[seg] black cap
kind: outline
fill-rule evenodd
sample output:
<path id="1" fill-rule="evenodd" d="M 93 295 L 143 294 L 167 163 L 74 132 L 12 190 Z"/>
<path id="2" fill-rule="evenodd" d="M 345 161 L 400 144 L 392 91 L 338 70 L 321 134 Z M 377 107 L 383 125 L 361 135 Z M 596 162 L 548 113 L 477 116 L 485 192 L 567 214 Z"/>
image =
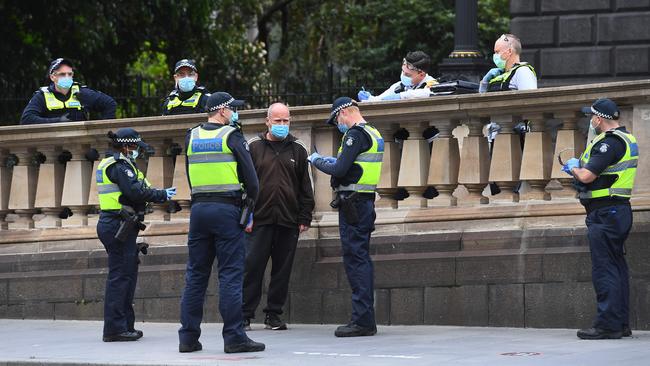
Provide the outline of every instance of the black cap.
<path id="1" fill-rule="evenodd" d="M 240 107 L 244 105 L 245 101 L 243 100 L 237 100 L 232 97 L 229 93 L 225 92 L 216 92 L 211 94 L 207 101 L 206 108 L 208 112 L 212 112 L 225 107 Z"/>
<path id="2" fill-rule="evenodd" d="M 191 68 L 194 72 L 198 72 L 197 68 L 196 67 L 195 61 L 191 59 L 183 59 L 176 62 L 174 69 L 174 73 L 178 72 L 179 69 L 183 67 L 187 67 Z"/>
<path id="3" fill-rule="evenodd" d="M 331 109 L 330 117 L 327 119 L 326 123 L 331 125 L 336 126 L 336 119 L 340 111 L 351 106 L 358 106 L 357 102 L 352 99 L 348 97 L 338 97 L 333 103 Z"/>
<path id="4" fill-rule="evenodd" d="M 587 115 L 596 115 L 600 117 L 612 120 L 618 120 L 620 113 L 616 103 L 611 100 L 607 98 L 600 98 L 593 103 L 591 107 L 586 107 L 582 108 L 582 112 Z"/>
<path id="5" fill-rule="evenodd" d="M 143 142 L 139 133 L 135 129 L 131 128 L 122 128 L 114 133 L 111 131 L 108 132 L 108 137 L 112 140 L 115 145 L 126 145 L 134 144 L 145 149 L 146 149 L 150 146 Z"/>
<path id="6" fill-rule="evenodd" d="M 71 61 L 67 59 L 63 58 L 57 58 L 51 62 L 49 67 L 48 70 L 48 76 L 50 75 L 55 71 L 62 65 L 66 65 L 72 68 L 73 68 L 73 65 Z"/>

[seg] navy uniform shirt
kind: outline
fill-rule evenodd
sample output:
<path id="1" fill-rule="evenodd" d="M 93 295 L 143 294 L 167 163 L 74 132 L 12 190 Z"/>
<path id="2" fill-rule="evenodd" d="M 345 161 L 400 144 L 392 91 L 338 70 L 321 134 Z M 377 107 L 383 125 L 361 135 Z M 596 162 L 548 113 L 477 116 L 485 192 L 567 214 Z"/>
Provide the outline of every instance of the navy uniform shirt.
<path id="1" fill-rule="evenodd" d="M 138 173 L 131 164 L 121 158 L 119 153 L 113 155 L 117 161 L 106 169 L 106 173 L 109 179 L 119 187 L 122 194 L 120 197 L 120 203 L 133 207 L 138 212 L 143 211 L 147 202 L 162 203 L 167 201 L 166 191 L 161 189 L 147 188 L 143 181 L 137 179 Z"/>
<path id="2" fill-rule="evenodd" d="M 20 124 L 35 124 L 54 123 L 59 122 L 60 117 L 65 114 L 70 121 L 84 121 L 88 119 L 87 114 L 88 111 L 98 112 L 102 119 L 114 119 L 117 105 L 113 98 L 105 94 L 86 87 L 81 85 L 77 97 L 82 105 L 82 110 L 72 109 L 60 109 L 51 111 L 47 109 L 43 92 L 40 89 L 35 92 L 22 114 Z M 56 90 L 52 82 L 47 88 L 54 93 L 55 98 L 63 102 L 67 100 L 69 95 L 63 95 Z"/>
<path id="3" fill-rule="evenodd" d="M 341 185 L 347 185 L 357 183 L 361 177 L 363 172 L 361 166 L 354 163 L 358 155 L 369 150 L 372 146 L 372 141 L 368 133 L 364 131 L 362 127 L 355 125 L 347 131 L 342 142 L 342 149 L 341 154 L 337 159 L 336 163 L 332 164 L 327 162 L 323 159 L 318 159 L 313 163 L 318 169 L 331 176 L 331 186 L 335 188 Z"/>
<path id="4" fill-rule="evenodd" d="M 231 151 L 237 162 L 237 169 L 240 182 L 243 183 L 248 198 L 256 201 L 258 196 L 259 186 L 259 182 L 249 150 L 248 145 L 242 133 L 238 130 L 231 132 L 227 140 L 227 144 Z M 221 124 L 207 122 L 200 126 L 206 130 L 216 130 L 225 126 Z M 209 195 L 213 195 L 238 198 L 242 196 L 240 192 L 224 192 L 222 193 L 209 193 Z M 188 129 L 185 141 L 185 151 L 188 151 L 189 143 L 192 129 Z M 189 172 L 189 164 L 186 155 L 186 171 Z M 189 180 L 189 173 L 188 174 L 188 182 Z M 191 181 L 190 186 L 191 189 Z"/>
<path id="5" fill-rule="evenodd" d="M 188 92 L 183 92 L 177 89 L 172 90 L 168 96 L 165 99 L 162 105 L 162 115 L 177 115 L 181 114 L 204 113 L 206 112 L 205 108 L 207 101 L 210 95 L 204 87 L 195 87 L 192 91 Z M 169 100 L 176 96 L 182 101 L 184 101 L 188 99 L 197 92 L 202 92 L 198 103 L 195 108 L 180 105 L 169 110 L 167 107 Z"/>
<path id="6" fill-rule="evenodd" d="M 599 142 L 591 149 L 589 162 L 583 167 L 598 176 L 592 183 L 585 185 L 589 191 L 607 188 L 611 187 L 616 179 L 615 175 L 600 175 L 607 167 L 616 163 L 624 157 L 626 150 L 626 144 L 622 139 L 612 134 L 609 134 Z M 593 199 L 581 200 L 581 203 L 586 207 L 589 212 L 597 208 L 629 202 L 629 198 L 619 197 L 603 197 Z M 627 133 L 625 127 L 620 127 L 616 129 Z"/>

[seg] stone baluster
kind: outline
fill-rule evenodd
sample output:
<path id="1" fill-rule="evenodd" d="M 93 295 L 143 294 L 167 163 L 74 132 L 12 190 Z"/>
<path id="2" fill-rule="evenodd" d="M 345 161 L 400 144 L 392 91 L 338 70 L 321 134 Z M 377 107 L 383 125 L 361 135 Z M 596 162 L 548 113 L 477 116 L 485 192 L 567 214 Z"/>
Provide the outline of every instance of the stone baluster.
<path id="1" fill-rule="evenodd" d="M 491 122 L 497 123 L 501 128 L 494 141 L 491 159 L 489 181 L 494 182 L 499 186 L 501 193 L 491 198 L 491 203 L 510 203 L 519 201 L 519 194 L 513 191 L 515 187 L 519 182 L 520 172 L 522 157 L 522 150 L 520 140 L 520 135 L 512 131 L 515 124 L 521 121 L 521 117 L 508 115 L 499 115 L 490 117 Z"/>
<path id="2" fill-rule="evenodd" d="M 9 229 L 30 229 L 34 227 L 33 215 L 39 211 L 34 207 L 39 168 L 31 163 L 36 149 L 25 147 L 20 147 L 11 151 L 18 159 L 17 165 L 13 167 L 10 196 L 9 197 L 9 209 L 14 211 L 9 223 Z"/>
<path id="3" fill-rule="evenodd" d="M 35 206 L 41 209 L 41 214 L 34 216 L 35 228 L 61 227 L 61 221 L 60 214 L 62 210 L 61 205 L 61 201 L 65 170 L 65 165 L 60 162 L 58 158 L 62 151 L 61 146 L 50 146 L 39 147 L 39 152 L 45 156 L 45 161 L 40 166 L 36 191 Z"/>
<path id="4" fill-rule="evenodd" d="M 576 193 L 573 187 L 573 178 L 561 170 L 562 166 L 557 159 L 558 154 L 564 150 L 567 150 L 561 154 L 565 162 L 572 157 L 579 158 L 584 150 L 586 142 L 585 137 L 577 129 L 577 122 L 583 114 L 572 111 L 562 111 L 564 112 L 555 113 L 555 117 L 563 121 L 562 125 L 557 134 L 555 148 L 555 152 L 552 159 L 553 165 L 551 175 L 551 179 L 556 179 L 561 185 L 561 190 L 552 190 L 547 188 L 550 192 L 553 200 L 562 199 L 576 199 Z"/>
<path id="5" fill-rule="evenodd" d="M 452 132 L 460 123 L 455 120 L 440 120 L 430 123 L 440 130 L 438 137 L 433 140 L 429 169 L 428 174 L 427 184 L 435 187 L 439 194 L 438 196 L 428 201 L 428 207 L 443 206 L 455 206 L 458 200 L 452 195 L 458 185 L 458 179 L 460 160 L 458 141 L 452 136 Z"/>
<path id="6" fill-rule="evenodd" d="M 400 160 L 400 148 L 394 140 L 393 135 L 398 125 L 389 124 L 383 125 L 376 126 L 384 140 L 384 152 L 382 164 L 382 169 L 380 181 L 377 187 L 377 192 L 381 198 L 376 204 L 377 208 L 397 209 L 397 202 L 393 197 L 397 189 Z"/>
<path id="7" fill-rule="evenodd" d="M 100 163 L 104 156 L 100 154 L 99 159 L 93 162 L 92 174 L 90 181 L 90 186 L 88 198 L 88 202 L 89 210 L 87 214 L 88 220 L 88 226 L 96 226 L 99 218 L 100 209 L 99 204 L 99 198 L 97 190 L 96 172 Z"/>
<path id="8" fill-rule="evenodd" d="M 334 196 L 330 183 L 330 176 L 312 167 L 312 171 L 314 183 L 315 211 L 319 212 L 334 211 L 329 205 Z M 323 156 L 337 156 L 338 147 L 340 146 L 341 135 L 336 128 L 328 127 L 316 128 L 312 130 L 313 135 L 312 140 L 317 148 L 319 153 Z"/>
<path id="9" fill-rule="evenodd" d="M 173 157 L 167 154 L 168 147 L 171 145 L 171 140 L 154 140 L 149 143 L 155 148 L 155 155 L 148 158 L 147 169 L 147 178 L 153 187 L 159 189 L 167 188 L 172 186 L 174 174 L 174 161 Z M 170 215 L 167 211 L 168 203 L 162 204 L 153 204 L 153 212 L 145 217 L 147 221 L 170 221 Z"/>
<path id="10" fill-rule="evenodd" d="M 10 212 L 9 209 L 9 197 L 11 188 L 12 174 L 12 169 L 6 166 L 6 160 L 8 155 L 8 151 L 4 149 L 0 149 L 0 230 L 6 230 L 8 227 L 6 219 L 6 215 Z"/>
<path id="11" fill-rule="evenodd" d="M 550 200 L 550 194 L 544 190 L 551 178 L 552 160 L 553 154 L 551 138 L 545 130 L 545 121 L 548 117 L 540 113 L 538 114 L 530 114 L 522 116 L 524 120 L 530 121 L 530 126 L 531 132 L 526 133 L 521 169 L 520 179 L 527 182 L 530 189 L 525 193 L 520 194 L 520 198 L 524 200 Z"/>
<path id="12" fill-rule="evenodd" d="M 94 178 L 93 173 L 93 163 L 88 160 L 85 155 L 90 147 L 88 144 L 77 144 L 70 143 L 63 146 L 70 146 L 71 160 L 66 164 L 62 198 L 61 205 L 69 208 L 73 215 L 62 221 L 62 226 L 67 227 L 84 226 L 88 225 L 88 219 L 87 215 L 89 208 L 89 196 L 91 184 L 91 178 Z"/>
<path id="13" fill-rule="evenodd" d="M 650 159 L 644 157 L 647 151 L 650 151 L 650 132 L 647 126 L 650 126 L 650 104 L 639 104 L 633 105 L 631 116 L 622 118 L 627 119 L 631 118 L 631 128 L 639 146 L 641 156 L 639 158 L 633 193 L 633 197 L 644 196 L 650 195 Z"/>
<path id="14" fill-rule="evenodd" d="M 466 124 L 469 130 L 468 136 L 463 139 L 460 161 L 458 181 L 461 184 L 468 190 L 469 194 L 458 201 L 458 205 L 466 205 L 485 204 L 489 203 L 489 199 L 481 194 L 488 183 L 489 171 L 490 164 L 489 151 L 487 139 L 483 135 L 483 126 L 489 121 L 470 116 Z"/>
<path id="15" fill-rule="evenodd" d="M 179 204 L 181 211 L 170 214 L 170 220 L 175 221 L 188 221 L 190 216 L 190 212 L 191 192 L 188 181 L 188 177 L 186 167 L 186 155 L 184 138 L 175 138 L 174 142 L 176 142 L 184 150 L 173 158 L 174 162 L 172 182 L 172 186 L 176 187 L 177 191 L 176 195 L 171 199 Z"/>
<path id="16" fill-rule="evenodd" d="M 409 132 L 409 138 L 403 142 L 402 153 L 400 164 L 398 182 L 398 186 L 407 190 L 410 196 L 398 203 L 400 208 L 422 208 L 427 206 L 427 199 L 422 196 L 426 188 L 427 182 L 430 154 L 428 143 L 422 136 L 422 134 L 427 125 L 421 122 L 411 122 L 400 125 Z"/>

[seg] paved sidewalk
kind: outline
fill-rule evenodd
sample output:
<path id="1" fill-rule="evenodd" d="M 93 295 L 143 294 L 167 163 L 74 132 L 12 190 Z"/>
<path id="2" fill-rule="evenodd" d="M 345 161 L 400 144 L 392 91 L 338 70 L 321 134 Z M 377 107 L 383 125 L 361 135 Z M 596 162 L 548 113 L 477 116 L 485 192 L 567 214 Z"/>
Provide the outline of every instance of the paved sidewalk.
<path id="1" fill-rule="evenodd" d="M 255 324 L 249 335 L 252 339 L 266 343 L 267 351 L 258 353 L 236 354 L 224 354 L 220 324 L 206 324 L 203 328 L 203 351 L 187 354 L 178 353 L 177 323 L 139 323 L 136 327 L 144 331 L 145 337 L 136 342 L 106 343 L 101 342 L 102 322 L 89 321 L 5 320 L 0 319 L 0 365 L 28 364 L 139 365 L 313 365 L 317 366 L 368 365 L 378 366 L 389 365 L 574 365 L 622 365 L 629 366 L 650 364 L 650 332 L 634 331 L 634 337 L 620 340 L 582 341 L 576 338 L 574 330 L 455 327 L 429 326 L 380 326 L 377 336 L 345 339 L 333 337 L 334 325 L 291 325 L 288 331 L 263 331 L 263 325 Z"/>

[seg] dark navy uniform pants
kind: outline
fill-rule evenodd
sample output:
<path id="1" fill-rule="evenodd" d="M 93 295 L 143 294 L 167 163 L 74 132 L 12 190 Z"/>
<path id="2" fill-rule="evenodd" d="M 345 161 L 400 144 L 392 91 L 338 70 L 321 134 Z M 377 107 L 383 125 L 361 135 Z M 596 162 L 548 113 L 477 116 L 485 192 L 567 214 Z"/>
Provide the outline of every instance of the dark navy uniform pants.
<path id="1" fill-rule="evenodd" d="M 369 252 L 369 243 L 376 216 L 374 206 L 374 200 L 362 199 L 356 202 L 359 219 L 359 223 L 354 225 L 348 224 L 343 214 L 339 211 L 339 229 L 342 246 L 344 266 L 352 292 L 352 311 L 351 322 L 364 327 L 372 327 L 376 326 L 374 307 L 374 273 L 373 264 Z"/>
<path id="2" fill-rule="evenodd" d="M 246 247 L 243 228 L 239 224 L 241 209 L 233 204 L 210 202 L 197 202 L 192 204 L 188 240 L 189 253 L 185 279 L 186 283 L 181 302 L 181 327 L 179 331 L 179 340 L 181 344 L 193 344 L 198 341 L 201 333 L 200 325 L 202 320 L 205 295 L 215 256 L 218 261 L 219 309 L 224 324 L 222 333 L 225 345 L 244 343 L 249 340 L 243 328 L 242 301 L 242 290 Z"/>
<path id="3" fill-rule="evenodd" d="M 586 220 L 592 263 L 592 280 L 597 297 L 597 316 L 594 322 L 594 327 L 615 331 L 620 331 L 623 326 L 629 326 L 629 282 L 628 267 L 624 254 L 624 243 L 628 236 L 632 223 L 632 213 L 629 204 L 625 204 L 597 209 L 588 214 Z"/>
<path id="4" fill-rule="evenodd" d="M 106 283 L 104 303 L 104 329 L 102 333 L 106 336 L 115 335 L 134 329 L 135 316 L 133 308 L 133 300 L 137 281 L 138 269 L 138 252 L 136 240 L 139 231 L 135 230 L 129 234 L 126 241 L 122 242 L 113 238 L 120 225 L 119 216 L 102 213 L 97 226 L 97 233 L 108 254 L 108 274 Z"/>

